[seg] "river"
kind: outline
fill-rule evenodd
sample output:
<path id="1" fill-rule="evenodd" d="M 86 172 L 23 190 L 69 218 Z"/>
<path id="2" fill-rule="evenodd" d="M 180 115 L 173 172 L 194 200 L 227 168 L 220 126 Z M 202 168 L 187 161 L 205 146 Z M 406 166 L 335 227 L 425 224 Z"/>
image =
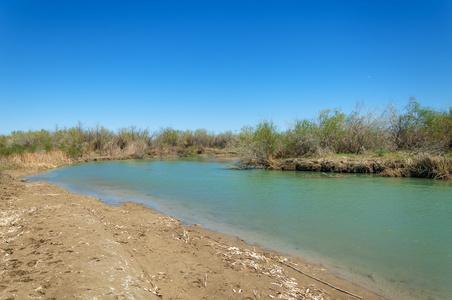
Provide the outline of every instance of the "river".
<path id="1" fill-rule="evenodd" d="M 232 170 L 227 168 L 228 161 L 212 159 L 195 158 L 189 159 L 140 160 L 86 163 L 58 169 L 29 178 L 30 181 L 46 181 L 63 187 L 73 192 L 97 197 L 112 205 L 127 201 L 139 202 L 187 223 L 200 223 L 205 228 L 237 236 L 261 247 L 305 258 L 324 265 L 348 279 L 402 299 L 448 299 L 452 293 L 452 195 L 452 183 L 422 179 L 396 178 L 382 178 L 374 176 L 344 174 L 333 178 L 317 173 L 252 170 Z"/>

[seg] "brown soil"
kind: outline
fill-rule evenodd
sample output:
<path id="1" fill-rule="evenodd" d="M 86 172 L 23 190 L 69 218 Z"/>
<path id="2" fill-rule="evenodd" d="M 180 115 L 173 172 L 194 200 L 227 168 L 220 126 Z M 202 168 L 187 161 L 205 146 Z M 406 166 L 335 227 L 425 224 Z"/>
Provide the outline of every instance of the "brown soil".
<path id="1" fill-rule="evenodd" d="M 0 173 L 0 254 L 1 258 L 0 299 L 188 299 L 265 299 L 272 298 L 295 299 L 358 299 L 295 271 L 285 264 L 293 265 L 300 270 L 342 289 L 368 299 L 382 299 L 378 295 L 331 274 L 325 268 L 248 246 L 236 238 L 205 230 L 197 226 L 183 227 L 179 221 L 138 204 L 126 203 L 118 207 L 108 206 L 98 199 L 71 193 L 59 187 L 43 182 L 27 183 L 9 175 Z"/>

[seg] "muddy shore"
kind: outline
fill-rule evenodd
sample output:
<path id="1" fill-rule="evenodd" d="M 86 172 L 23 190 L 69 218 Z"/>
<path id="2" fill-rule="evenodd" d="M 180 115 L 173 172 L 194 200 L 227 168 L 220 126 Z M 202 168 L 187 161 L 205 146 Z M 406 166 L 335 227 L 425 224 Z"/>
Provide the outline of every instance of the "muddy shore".
<path id="1" fill-rule="evenodd" d="M 136 203 L 124 203 L 120 206 L 108 206 L 99 199 L 71 193 L 57 186 L 41 182 L 25 182 L 17 178 L 22 172 L 13 172 L 13 175 L 0 173 L 0 253 L 2 261 L 0 281 L 0 299 L 96 299 L 318 299 L 368 299 L 385 299 L 380 295 L 342 279 L 325 268 L 302 260 L 255 248 L 237 238 L 206 230 L 199 226 L 184 226 L 177 220 Z"/>

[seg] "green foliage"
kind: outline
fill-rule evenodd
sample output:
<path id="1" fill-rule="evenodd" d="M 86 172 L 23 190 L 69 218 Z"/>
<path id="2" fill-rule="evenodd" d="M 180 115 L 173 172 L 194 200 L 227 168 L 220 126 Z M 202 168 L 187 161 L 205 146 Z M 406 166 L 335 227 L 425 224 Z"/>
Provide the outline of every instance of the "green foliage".
<path id="1" fill-rule="evenodd" d="M 66 153 L 70 156 L 73 157 L 78 157 L 80 156 L 80 152 L 74 147 L 70 147 L 72 148 L 67 149 Z"/>
<path id="2" fill-rule="evenodd" d="M 237 137 L 231 132 L 216 134 L 203 129 L 180 131 L 169 127 L 161 129 L 157 132 L 151 132 L 147 129 L 140 129 L 133 126 L 120 128 L 115 132 L 98 125 L 94 128 L 84 128 L 80 122 L 76 127 L 66 128 L 57 128 L 53 131 L 42 130 L 25 132 L 19 131 L 12 132 L 9 136 L 0 135 L 0 156 L 7 156 L 15 153 L 20 154 L 26 151 L 30 152 L 37 151 L 50 151 L 54 149 L 59 149 L 65 152 L 70 156 L 75 157 L 93 153 L 105 155 L 126 155 L 136 157 L 144 157 L 146 153 L 155 155 L 156 151 L 168 151 L 174 153 L 178 152 L 182 156 L 193 156 L 202 153 L 205 148 L 213 147 L 222 148 L 237 146 Z"/>
<path id="3" fill-rule="evenodd" d="M 264 120 L 258 124 L 253 134 L 253 141 L 260 150 L 264 153 L 267 158 L 272 157 L 276 149 L 276 145 L 279 134 L 278 133 L 276 125 L 272 121 Z"/>
<path id="4" fill-rule="evenodd" d="M 179 148 L 178 151 L 177 150 L 179 156 L 184 157 L 190 157 L 195 156 L 199 154 L 202 154 L 203 152 L 202 148 L 198 148 L 197 146 L 189 146 L 191 147 L 183 148 Z"/>
<path id="5" fill-rule="evenodd" d="M 281 156 L 284 157 L 297 156 L 304 155 L 310 153 L 315 153 L 319 149 L 319 145 L 320 141 L 318 128 L 315 123 L 306 119 L 301 120 L 296 120 L 292 127 L 284 133 L 281 137 L 282 142 L 281 145 Z"/>
<path id="6" fill-rule="evenodd" d="M 383 157 L 384 155 L 387 151 L 387 149 L 385 147 L 381 146 L 375 150 L 376 155 L 380 157 Z"/>
<path id="7" fill-rule="evenodd" d="M 94 128 L 84 128 L 80 122 L 76 127 L 64 128 L 56 127 L 54 131 L 43 130 L 35 131 L 14 131 L 9 135 L 0 135 L 0 156 L 6 156 L 28 152 L 61 149 L 71 156 L 82 156 L 92 153 L 107 155 L 125 155 L 142 158 L 146 154 L 160 155 L 167 153 L 178 153 L 182 156 L 192 156 L 200 154 L 207 148 L 239 148 L 245 160 L 251 164 L 268 165 L 273 158 L 296 157 L 306 155 L 332 153 L 347 153 L 360 154 L 370 151 L 382 156 L 400 149 L 414 153 L 452 153 L 452 106 L 446 110 L 438 110 L 420 105 L 415 98 L 410 98 L 408 105 L 400 111 L 391 106 L 387 107 L 384 112 L 363 112 L 360 106 L 347 115 L 337 109 L 331 110 L 322 110 L 314 120 L 305 119 L 297 120 L 285 131 L 280 131 L 272 120 L 263 120 L 255 126 L 243 127 L 238 135 L 229 131 L 217 134 L 203 129 L 181 131 L 168 127 L 152 132 L 147 129 L 139 129 L 134 126 L 121 128 L 114 132 L 98 125 Z"/>
<path id="8" fill-rule="evenodd" d="M 166 128 L 161 129 L 157 139 L 158 139 L 158 143 L 162 146 L 177 146 L 180 134 L 182 133 L 169 127 L 168 127 Z"/>
<path id="9" fill-rule="evenodd" d="M 436 110 L 428 107 L 421 106 L 414 98 L 410 98 L 408 105 L 400 112 L 390 106 L 383 111 L 374 109 L 363 113 L 361 106 L 357 106 L 348 116 L 339 110 L 322 110 L 315 120 L 296 120 L 289 129 L 284 132 L 278 132 L 272 122 L 261 122 L 255 127 L 244 127 L 240 134 L 240 144 L 246 161 L 267 165 L 270 158 L 293 157 L 323 153 L 348 153 L 359 154 L 371 151 L 382 157 L 389 151 L 401 149 L 418 153 L 447 153 L 452 151 L 452 107 L 445 111 Z"/>
<path id="10" fill-rule="evenodd" d="M 233 147 L 237 146 L 238 142 L 238 140 L 236 136 L 231 132 L 233 131 L 226 131 L 228 132 L 221 133 L 216 135 L 213 139 L 211 145 L 211 147 L 219 148 L 221 149 Z"/>
<path id="11" fill-rule="evenodd" d="M 345 134 L 344 128 L 346 116 L 340 110 L 336 109 L 332 111 L 328 109 L 320 112 L 317 123 L 318 128 L 318 132 L 320 139 L 320 145 L 321 147 L 334 152 L 341 151 L 340 146 L 340 142 Z"/>
<path id="12" fill-rule="evenodd" d="M 451 108 L 447 111 L 440 111 L 427 107 L 422 107 L 413 97 L 409 99 L 409 103 L 404 109 L 402 113 L 393 110 L 389 120 L 390 127 L 389 129 L 397 149 L 413 150 L 416 149 L 426 149 L 444 151 L 448 149 L 452 149 L 452 117 Z"/>
<path id="13" fill-rule="evenodd" d="M 255 127 L 243 127 L 239 137 L 245 163 L 252 164 L 266 165 L 270 159 L 274 157 L 277 148 L 280 135 L 273 121 L 263 120 Z"/>
<path id="14" fill-rule="evenodd" d="M 6 147 L 4 146 L 0 147 L 0 155 L 6 156 L 14 153 L 21 154 L 28 149 L 27 148 L 27 147 L 13 143 L 10 147 Z"/>

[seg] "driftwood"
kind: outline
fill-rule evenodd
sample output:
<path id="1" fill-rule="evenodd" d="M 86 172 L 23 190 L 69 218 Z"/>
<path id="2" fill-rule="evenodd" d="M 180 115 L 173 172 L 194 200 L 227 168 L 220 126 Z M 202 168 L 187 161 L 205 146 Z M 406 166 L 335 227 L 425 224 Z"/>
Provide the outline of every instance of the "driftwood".
<path id="1" fill-rule="evenodd" d="M 334 177 L 330 174 L 322 173 L 322 175 L 332 178 L 330 177 Z"/>
<path id="2" fill-rule="evenodd" d="M 317 278 L 302 271 L 288 264 L 281 260 L 279 260 L 280 263 L 291 268 L 296 271 L 308 277 L 324 284 L 334 289 L 352 296 L 357 298 L 359 299 L 363 299 L 363 297 L 359 296 L 345 290 L 339 288 L 322 280 Z"/>

